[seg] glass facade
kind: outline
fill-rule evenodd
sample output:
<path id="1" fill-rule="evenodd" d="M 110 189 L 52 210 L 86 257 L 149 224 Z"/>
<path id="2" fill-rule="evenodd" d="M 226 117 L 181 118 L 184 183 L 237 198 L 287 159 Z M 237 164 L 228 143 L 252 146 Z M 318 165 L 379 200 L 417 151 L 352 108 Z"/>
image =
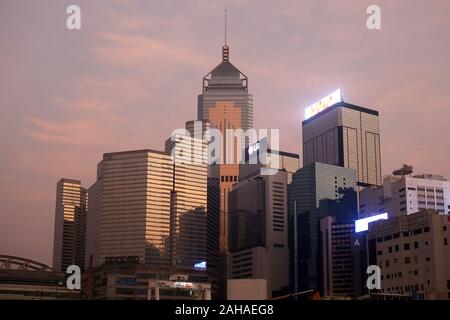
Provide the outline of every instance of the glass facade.
<path id="1" fill-rule="evenodd" d="M 81 181 L 62 178 L 57 184 L 56 200 L 55 219 L 53 258 L 53 269 L 65 272 L 68 266 L 74 264 L 79 266 L 83 271 L 84 265 L 86 218 L 88 195 L 87 190 L 81 186 Z"/>
<path id="2" fill-rule="evenodd" d="M 357 196 L 356 192 L 357 186 L 356 172 L 352 169 L 316 162 L 299 169 L 293 176 L 292 182 L 288 187 L 289 227 L 289 243 L 291 250 L 291 277 L 294 287 L 299 291 L 318 288 L 322 287 L 319 253 L 319 220 L 328 215 L 336 216 L 339 221 L 351 220 L 357 216 Z"/>
<path id="3" fill-rule="evenodd" d="M 342 102 L 323 111 L 310 119 L 303 121 L 302 125 L 304 158 L 304 165 L 315 162 L 319 162 L 356 169 L 359 184 L 363 186 L 370 185 L 382 185 L 381 172 L 381 157 L 380 144 L 379 121 L 378 112 L 373 110 L 368 109 Z"/>
<path id="4" fill-rule="evenodd" d="M 237 188 L 230 193 L 229 204 L 230 202 L 229 210 L 230 214 L 229 225 L 229 251 L 232 252 L 253 247 L 266 245 L 266 212 L 265 203 L 266 199 L 265 190 L 265 181 L 262 179 L 255 179 L 242 186 Z"/>
<path id="5" fill-rule="evenodd" d="M 155 265 L 170 265 L 170 227 L 171 193 L 173 186 L 173 166 L 171 157 L 167 153 L 150 150 L 139 150 L 104 154 L 103 160 L 98 165 L 98 181 L 89 189 L 92 195 L 88 219 L 87 253 L 86 258 L 87 263 L 91 257 L 94 265 L 102 264 L 106 257 L 133 256 L 139 257 L 140 262 Z"/>
<path id="6" fill-rule="evenodd" d="M 222 133 L 221 158 L 221 163 L 213 171 L 212 176 L 220 179 L 220 247 L 222 253 L 226 253 L 228 246 L 228 196 L 233 184 L 237 182 L 237 177 L 239 176 L 238 155 L 238 150 L 243 150 L 246 141 L 238 141 L 234 138 L 234 153 L 230 152 L 230 147 L 225 140 L 225 133 L 227 129 L 241 129 L 245 130 L 253 128 L 253 97 L 248 91 L 248 78 L 229 61 L 229 47 L 224 45 L 223 50 L 222 62 L 203 78 L 203 91 L 198 97 L 198 119 L 209 121 L 211 128 L 219 129 Z"/>
<path id="7" fill-rule="evenodd" d="M 194 264 L 206 261 L 207 255 L 207 164 L 205 160 L 207 156 L 207 145 L 205 140 L 193 138 L 185 135 L 175 135 L 171 137 L 172 145 L 167 144 L 166 152 L 171 152 L 174 165 L 173 170 L 173 190 L 171 196 L 171 214 L 172 264 L 189 268 L 193 268 Z"/>

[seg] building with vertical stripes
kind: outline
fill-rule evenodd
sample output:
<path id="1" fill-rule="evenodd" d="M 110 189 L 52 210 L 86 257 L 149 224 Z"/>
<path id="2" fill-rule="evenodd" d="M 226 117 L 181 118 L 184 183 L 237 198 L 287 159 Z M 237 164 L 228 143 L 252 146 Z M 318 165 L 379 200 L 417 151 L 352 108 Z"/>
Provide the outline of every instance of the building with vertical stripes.
<path id="1" fill-rule="evenodd" d="M 58 271 L 66 271 L 67 267 L 74 264 L 79 266 L 84 270 L 85 248 L 86 219 L 88 200 L 88 194 L 86 189 L 81 186 L 81 182 L 77 180 L 62 178 L 57 182 L 54 234 L 53 261 L 53 268 Z"/>

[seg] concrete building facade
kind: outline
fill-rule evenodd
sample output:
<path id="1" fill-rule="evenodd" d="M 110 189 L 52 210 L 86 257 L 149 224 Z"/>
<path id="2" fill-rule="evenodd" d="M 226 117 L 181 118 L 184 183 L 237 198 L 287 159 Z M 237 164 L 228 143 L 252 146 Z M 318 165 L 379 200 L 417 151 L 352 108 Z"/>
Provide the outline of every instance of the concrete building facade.
<path id="1" fill-rule="evenodd" d="M 370 224 L 368 236 L 369 240 L 369 264 L 377 264 L 381 269 L 381 293 L 410 295 L 413 299 L 450 299 L 450 220 L 447 215 L 443 215 L 433 210 L 423 210 L 413 214 L 397 216 L 387 220 L 378 221 Z"/>
<path id="2" fill-rule="evenodd" d="M 441 214 L 449 214 L 450 210 L 450 181 L 439 175 L 425 174 L 413 175 L 398 176 L 392 175 L 386 176 L 383 180 L 383 186 L 378 188 L 368 188 L 360 192 L 360 215 L 369 215 L 375 213 L 388 212 L 390 216 L 407 215 L 426 209 L 431 209 L 435 210 Z"/>
<path id="3" fill-rule="evenodd" d="M 264 176 L 259 174 L 259 168 L 256 168 L 254 175 L 244 178 L 234 186 L 230 194 L 229 205 L 230 210 L 229 239 L 229 252 L 230 250 L 228 279 L 267 279 L 267 296 L 272 297 L 275 292 L 282 290 L 289 285 L 287 218 L 287 171 L 279 171 L 274 175 Z"/>

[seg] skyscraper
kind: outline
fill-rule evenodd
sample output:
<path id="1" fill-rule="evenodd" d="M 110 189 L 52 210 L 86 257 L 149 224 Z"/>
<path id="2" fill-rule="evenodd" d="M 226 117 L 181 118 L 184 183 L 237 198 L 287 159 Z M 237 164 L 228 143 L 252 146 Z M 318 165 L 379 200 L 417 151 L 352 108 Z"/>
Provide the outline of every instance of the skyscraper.
<path id="1" fill-rule="evenodd" d="M 337 102 L 324 108 L 314 108 L 315 104 L 306 110 L 306 118 L 302 123 L 304 166 L 314 162 L 320 162 L 354 169 L 357 173 L 358 185 L 363 187 L 382 184 L 381 173 L 381 157 L 380 142 L 379 115 L 377 111 L 347 103 L 341 100 L 340 90 L 331 95 L 339 95 L 332 101 Z M 322 99 L 318 104 L 323 105 Z"/>
<path id="2" fill-rule="evenodd" d="M 295 291 L 318 289 L 322 288 L 322 271 L 320 267 L 319 222 L 323 216 L 335 216 L 339 222 L 348 221 L 357 216 L 357 197 L 356 190 L 357 186 L 356 173 L 353 169 L 315 162 L 300 169 L 293 175 L 292 183 L 288 187 L 289 215 L 289 240 L 291 251 L 291 279 Z"/>
<path id="3" fill-rule="evenodd" d="M 230 264 L 228 272 L 229 278 L 234 279 L 250 278 L 267 280 L 267 297 L 272 297 L 275 292 L 283 290 L 289 286 L 289 262 L 287 224 L 287 172 L 283 169 L 272 175 L 261 175 L 259 167 L 255 166 L 253 175 L 248 176 L 235 185 L 230 193 L 229 204 L 230 215 L 229 224 L 229 238 Z"/>
<path id="4" fill-rule="evenodd" d="M 351 297 L 355 296 L 357 291 L 355 287 L 354 279 L 356 266 L 353 259 L 354 245 L 352 241 L 354 232 L 354 223 L 348 221 L 344 223 L 339 223 L 334 216 L 326 216 L 320 220 L 321 267 L 323 283 L 323 296 L 344 296 Z"/>
<path id="5" fill-rule="evenodd" d="M 247 130 L 253 127 L 253 100 L 252 96 L 248 91 L 248 78 L 229 61 L 229 48 L 226 42 L 222 49 L 222 62 L 203 78 L 203 92 L 198 97 L 198 120 L 209 120 L 211 128 L 219 129 L 222 133 L 222 137 L 226 137 L 226 129 L 240 129 Z M 222 252 L 227 252 L 227 241 L 228 233 L 227 229 L 228 221 L 228 194 L 233 184 L 236 183 L 239 175 L 238 159 L 237 154 L 242 151 L 242 148 L 245 141 L 238 141 L 233 139 L 233 147 L 229 145 L 232 141 L 223 138 L 221 148 L 221 162 L 214 171 L 214 176 L 220 179 L 221 200 L 220 207 L 220 247 Z M 233 155 L 230 154 L 229 150 L 233 150 Z"/>
<path id="6" fill-rule="evenodd" d="M 207 254 L 207 167 L 206 159 L 207 145 L 205 139 L 198 139 L 187 135 L 179 134 L 174 134 L 166 142 L 165 151 L 171 154 L 173 163 L 173 189 L 171 195 L 171 245 L 172 265 L 177 266 L 182 266 L 186 268 L 193 268 L 195 264 L 206 262 Z"/>
<path id="7" fill-rule="evenodd" d="M 152 150 L 138 150 L 103 154 L 103 160 L 98 164 L 97 173 L 97 181 L 89 188 L 92 205 L 89 209 L 87 235 L 86 262 L 89 263 L 92 255 L 92 264 L 96 266 L 104 263 L 106 257 L 114 257 L 133 256 L 138 257 L 140 263 L 169 267 L 171 261 L 170 256 L 170 237 L 171 193 L 173 189 L 173 164 L 170 155 L 166 153 Z"/>
<path id="8" fill-rule="evenodd" d="M 87 190 L 81 186 L 81 182 L 77 180 L 62 178 L 57 183 L 55 216 L 54 235 L 53 262 L 53 269 L 65 272 L 68 266 L 74 264 L 79 266 L 83 271 L 84 267 L 85 242 L 87 201 L 88 195 Z"/>

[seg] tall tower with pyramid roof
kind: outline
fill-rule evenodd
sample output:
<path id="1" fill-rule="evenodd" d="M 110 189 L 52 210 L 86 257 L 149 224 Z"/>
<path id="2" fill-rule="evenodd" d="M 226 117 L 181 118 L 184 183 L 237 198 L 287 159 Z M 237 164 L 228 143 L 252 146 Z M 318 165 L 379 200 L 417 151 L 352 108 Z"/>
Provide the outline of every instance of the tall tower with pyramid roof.
<path id="1" fill-rule="evenodd" d="M 198 97 L 198 120 L 202 120 L 209 121 L 211 128 L 219 129 L 222 133 L 221 160 L 221 164 L 214 166 L 213 175 L 220 179 L 220 188 L 221 192 L 220 199 L 220 248 L 222 252 L 226 252 L 228 248 L 228 193 L 232 190 L 232 185 L 238 182 L 239 174 L 239 168 L 237 156 L 240 147 L 234 142 L 234 159 L 231 164 L 227 164 L 227 151 L 229 147 L 225 139 L 227 129 L 243 129 L 244 131 L 253 128 L 253 97 L 248 91 L 248 77 L 230 62 L 230 48 L 227 43 L 227 37 L 226 14 L 225 15 L 225 42 L 222 48 L 222 61 L 211 71 L 203 78 L 202 88 L 202 92 Z"/>

